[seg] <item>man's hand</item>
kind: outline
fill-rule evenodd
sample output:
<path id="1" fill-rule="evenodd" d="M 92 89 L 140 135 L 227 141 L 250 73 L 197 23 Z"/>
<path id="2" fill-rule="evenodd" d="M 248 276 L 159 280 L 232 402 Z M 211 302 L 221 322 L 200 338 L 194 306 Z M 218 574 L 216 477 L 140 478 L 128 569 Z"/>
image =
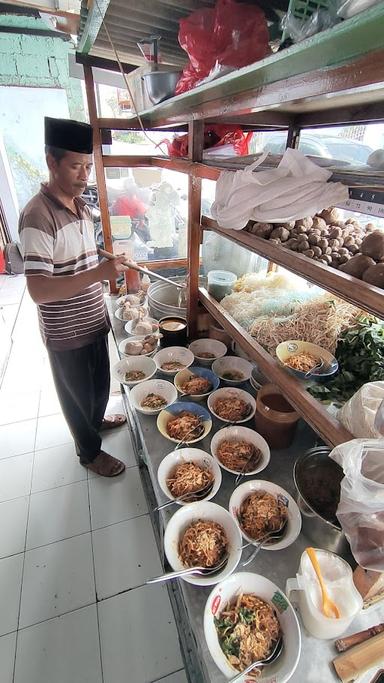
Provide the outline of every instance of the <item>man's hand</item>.
<path id="1" fill-rule="evenodd" d="M 110 259 L 109 259 L 101 263 L 97 268 L 101 280 L 115 280 L 119 274 L 128 270 L 126 255 L 120 255 Z"/>

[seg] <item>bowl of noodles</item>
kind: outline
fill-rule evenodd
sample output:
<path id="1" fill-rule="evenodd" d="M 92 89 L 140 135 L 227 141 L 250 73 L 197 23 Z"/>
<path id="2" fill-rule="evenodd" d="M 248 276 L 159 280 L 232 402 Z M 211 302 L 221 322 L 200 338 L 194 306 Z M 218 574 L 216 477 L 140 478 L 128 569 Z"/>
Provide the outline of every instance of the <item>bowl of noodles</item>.
<path id="1" fill-rule="evenodd" d="M 268 444 L 262 436 L 253 430 L 245 427 L 234 425 L 235 426 L 226 427 L 216 432 L 213 437 L 211 443 L 211 452 L 213 456 L 217 461 L 221 468 L 233 474 L 243 473 L 245 476 L 254 475 L 260 472 L 266 468 L 270 459 L 270 450 Z"/>
<path id="2" fill-rule="evenodd" d="M 184 401 L 177 401 L 160 412 L 157 419 L 157 426 L 160 433 L 169 440 L 175 443 L 183 442 L 187 445 L 198 442 L 206 437 L 212 429 L 212 419 L 207 409 L 197 403 Z"/>
<path id="3" fill-rule="evenodd" d="M 232 494 L 229 504 L 229 511 L 238 524 L 241 532 L 245 540 L 253 544 L 258 543 L 266 533 L 276 531 L 287 521 L 284 533 L 280 539 L 271 541 L 263 546 L 263 550 L 280 550 L 288 547 L 296 540 L 300 533 L 302 521 L 300 512 L 296 503 L 287 491 L 278 485 L 265 480 L 251 480 L 237 487 Z"/>
<path id="4" fill-rule="evenodd" d="M 230 575 L 236 569 L 241 557 L 241 536 L 238 526 L 229 512 L 222 507 L 214 503 L 205 501 L 199 501 L 180 507 L 170 520 L 166 528 L 164 538 L 164 550 L 169 563 L 175 571 L 194 566 L 202 566 L 211 569 L 227 555 L 227 560 L 225 564 L 218 572 L 208 575 L 187 575 L 181 578 L 185 581 L 194 585 L 203 586 L 214 585 Z"/>
<path id="5" fill-rule="evenodd" d="M 220 383 L 219 379 L 209 368 L 201 368 L 196 366 L 192 366 L 178 372 L 173 380 L 176 388 L 182 395 L 189 396 L 194 400 L 201 401 L 218 388 Z"/>
<path id="6" fill-rule="evenodd" d="M 327 350 L 315 344 L 299 340 L 289 340 L 279 344 L 276 348 L 276 356 L 281 365 L 291 374 L 301 379 L 307 379 L 313 381 L 320 381 L 330 378 L 338 372 L 338 362 L 334 356 Z M 322 362 L 322 366 L 316 369 L 320 362 Z M 309 377 L 305 375 L 313 370 Z"/>
<path id="7" fill-rule="evenodd" d="M 220 467 L 211 455 L 198 448 L 181 448 L 168 454 L 162 461 L 158 469 L 157 475 L 159 486 L 168 499 L 174 500 L 187 495 L 188 501 L 177 500 L 178 504 L 183 505 L 194 502 L 194 492 L 207 490 L 207 495 L 198 499 L 209 500 L 215 496 L 220 487 L 222 479 Z"/>
<path id="8" fill-rule="evenodd" d="M 209 409 L 215 417 L 224 422 L 240 424 L 249 421 L 255 415 L 256 409 L 256 402 L 253 396 L 244 390 L 232 387 L 218 389 L 209 395 L 207 403 Z"/>
<path id="9" fill-rule="evenodd" d="M 214 662 L 227 679 L 231 679 L 253 662 L 267 657 L 272 651 L 277 641 L 281 636 L 283 643 L 283 648 L 279 657 L 265 669 L 258 667 L 252 675 L 247 674 L 246 681 L 257 680 L 258 683 L 285 683 L 290 680 L 298 664 L 301 648 L 301 636 L 299 624 L 294 609 L 283 592 L 272 581 L 260 575 L 248 572 L 242 572 L 233 574 L 215 586 L 208 598 L 204 613 L 204 632 L 207 645 Z"/>

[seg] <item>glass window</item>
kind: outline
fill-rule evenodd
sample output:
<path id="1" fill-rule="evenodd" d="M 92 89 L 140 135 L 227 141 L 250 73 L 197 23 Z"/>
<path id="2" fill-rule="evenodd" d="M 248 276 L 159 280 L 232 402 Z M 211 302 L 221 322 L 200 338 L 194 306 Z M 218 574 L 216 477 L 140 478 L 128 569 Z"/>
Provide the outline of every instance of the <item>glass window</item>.
<path id="1" fill-rule="evenodd" d="M 366 165 L 370 154 L 375 150 L 384 147 L 384 124 L 375 124 L 340 126 L 333 126 L 301 130 L 298 149 L 304 153 L 334 160 L 335 165 L 345 166 L 350 165 Z"/>
<path id="2" fill-rule="evenodd" d="M 105 169 L 113 172 L 113 177 L 106 172 L 106 180 L 113 241 L 113 247 L 115 254 L 124 251 L 137 261 L 185 258 L 187 253 L 188 187 L 188 175 L 165 169 L 136 167 L 138 168 L 123 168 Z"/>

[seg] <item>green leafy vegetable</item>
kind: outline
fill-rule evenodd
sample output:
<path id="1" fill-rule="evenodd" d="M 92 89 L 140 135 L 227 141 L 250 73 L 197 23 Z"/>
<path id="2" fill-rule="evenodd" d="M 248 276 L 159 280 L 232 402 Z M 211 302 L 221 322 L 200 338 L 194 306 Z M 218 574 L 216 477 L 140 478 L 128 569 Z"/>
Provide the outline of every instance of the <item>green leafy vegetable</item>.
<path id="1" fill-rule="evenodd" d="M 309 392 L 317 399 L 328 402 L 344 403 L 365 383 L 375 381 L 384 380 L 384 323 L 372 317 L 360 316 L 357 325 L 341 334 L 337 347 L 335 355 L 339 363 L 340 371 L 336 378 L 324 384 L 318 384 L 309 388 Z"/>

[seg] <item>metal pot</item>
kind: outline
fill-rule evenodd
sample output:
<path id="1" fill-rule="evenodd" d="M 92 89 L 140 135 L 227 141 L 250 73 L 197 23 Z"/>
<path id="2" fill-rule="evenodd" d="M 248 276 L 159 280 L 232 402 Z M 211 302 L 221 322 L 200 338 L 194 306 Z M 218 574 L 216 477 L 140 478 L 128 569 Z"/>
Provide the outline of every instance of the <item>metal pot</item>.
<path id="1" fill-rule="evenodd" d="M 155 105 L 171 97 L 175 94 L 175 89 L 181 75 L 181 71 L 153 71 L 142 76 L 151 102 Z"/>
<path id="2" fill-rule="evenodd" d="M 296 499 L 302 515 L 302 527 L 304 533 L 316 547 L 322 548 L 336 553 L 341 556 L 350 554 L 349 544 L 341 528 L 338 524 L 326 518 L 325 514 L 321 514 L 315 510 L 309 493 L 306 489 L 305 479 L 309 472 L 315 481 L 319 477 L 319 485 L 325 467 L 330 474 L 334 482 L 340 482 L 343 475 L 342 468 L 327 456 L 332 450 L 325 446 L 320 446 L 311 449 L 298 457 L 295 463 L 293 473 L 295 485 L 297 490 Z"/>

